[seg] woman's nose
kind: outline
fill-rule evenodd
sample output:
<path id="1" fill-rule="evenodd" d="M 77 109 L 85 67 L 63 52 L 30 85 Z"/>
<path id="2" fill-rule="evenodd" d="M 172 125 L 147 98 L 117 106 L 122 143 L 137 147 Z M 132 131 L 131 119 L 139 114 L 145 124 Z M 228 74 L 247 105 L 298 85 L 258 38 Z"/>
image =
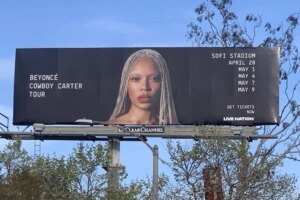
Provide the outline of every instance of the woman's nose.
<path id="1" fill-rule="evenodd" d="M 151 89 L 149 80 L 145 79 L 144 78 L 141 82 L 141 90 L 150 91 Z"/>

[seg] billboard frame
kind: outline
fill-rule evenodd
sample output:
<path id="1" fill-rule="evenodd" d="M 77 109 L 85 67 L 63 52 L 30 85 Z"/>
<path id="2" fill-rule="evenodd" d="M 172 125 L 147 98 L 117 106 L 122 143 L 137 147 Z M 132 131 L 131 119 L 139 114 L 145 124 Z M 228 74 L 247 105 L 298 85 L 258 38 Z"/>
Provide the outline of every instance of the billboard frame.
<path id="1" fill-rule="evenodd" d="M 193 140 L 222 138 L 233 139 L 246 139 L 251 142 L 251 141 L 259 139 L 275 139 L 278 137 L 274 135 L 260 135 L 256 133 L 258 129 L 254 126 L 250 127 L 245 126 L 241 127 L 231 126 L 191 126 L 179 126 L 173 125 L 163 126 L 165 131 L 164 133 L 145 133 L 141 132 L 131 133 L 121 133 L 117 130 L 121 128 L 133 127 L 133 126 L 120 126 L 88 125 L 56 125 L 34 124 L 32 132 L 17 132 L 9 131 L 0 133 L 0 137 L 5 139 L 14 140 L 12 139 L 33 140 L 71 140 L 100 141 L 107 141 L 113 138 L 119 139 L 121 141 L 136 141 L 147 140 L 148 137 L 160 137 L 164 139 L 195 139 Z M 152 126 L 135 126 L 134 127 L 145 128 Z"/>
<path id="2" fill-rule="evenodd" d="M 125 114 L 113 114 L 116 107 L 114 100 L 118 99 L 118 92 L 121 85 L 123 64 L 133 52 L 149 49 L 157 51 L 164 57 L 168 64 L 170 78 L 171 87 L 167 86 L 162 88 L 169 88 L 168 93 L 172 94 L 175 106 L 173 114 L 162 112 L 154 124 L 176 124 L 190 125 L 199 124 L 246 126 L 278 124 L 278 63 L 277 59 L 278 48 L 213 48 L 169 47 L 165 48 L 157 47 L 135 47 L 133 48 L 24 48 L 16 49 L 16 62 L 14 96 L 14 115 L 13 124 L 18 125 L 32 125 L 37 122 L 47 124 L 76 124 L 76 119 L 85 118 L 95 119 L 108 124 L 153 124 L 154 119 L 150 122 L 145 122 L 136 121 L 132 122 L 111 120 L 116 116 L 120 117 Z M 250 61 L 248 57 L 231 58 L 231 54 L 246 55 L 252 53 L 257 60 L 250 65 Z M 73 87 L 61 89 L 59 85 L 75 83 L 82 84 L 80 88 Z M 46 97 L 30 97 L 29 92 L 47 92 Z M 183 56 L 179 64 L 176 59 L 178 55 Z M 41 110 L 42 112 L 31 112 L 31 110 Z M 264 103 L 256 99 L 266 99 Z M 264 95 L 263 98 L 256 98 L 258 95 Z M 223 101 L 218 101 L 221 94 Z M 241 61 L 234 64 L 230 61 Z M 168 118 L 175 118 L 169 122 Z M 221 54 L 226 56 L 216 56 Z"/>

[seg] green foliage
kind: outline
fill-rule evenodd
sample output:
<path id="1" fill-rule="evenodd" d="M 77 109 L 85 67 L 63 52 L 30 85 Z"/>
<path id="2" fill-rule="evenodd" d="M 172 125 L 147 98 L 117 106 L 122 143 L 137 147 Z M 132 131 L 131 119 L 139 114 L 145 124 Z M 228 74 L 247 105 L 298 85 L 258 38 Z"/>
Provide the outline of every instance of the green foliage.
<path id="1" fill-rule="evenodd" d="M 59 158 L 53 157 L 52 159 L 49 155 L 44 157 L 40 157 L 36 158 L 31 169 L 33 174 L 40 178 L 40 184 L 42 187 L 42 194 L 39 199 L 47 199 L 51 200 L 58 199 L 79 199 L 77 194 L 73 191 L 71 186 L 74 181 L 75 177 L 72 173 L 72 166 L 68 165 L 64 158 L 64 157 Z"/>
<path id="2" fill-rule="evenodd" d="M 28 166 L 30 161 L 30 158 L 25 150 L 21 148 L 21 140 L 17 140 L 13 143 L 9 143 L 5 149 L 1 152 L 0 153 L 0 161 L 1 177 L 4 178 L 8 178 L 16 171 L 18 171 L 21 166 Z"/>
<path id="3" fill-rule="evenodd" d="M 30 168 L 26 167 L 22 167 L 18 170 L 13 172 L 9 178 L 5 180 L 5 179 L 0 182 L 0 199 L 7 200 L 15 200 L 34 199 L 40 199 L 41 194 L 40 189 L 41 191 L 41 186 L 40 184 L 39 177 L 31 173 Z"/>
<path id="4" fill-rule="evenodd" d="M 277 160 L 269 157 L 264 152 L 261 156 L 259 164 L 252 161 L 255 159 L 249 150 L 248 142 L 227 140 L 228 139 L 219 139 L 217 140 L 201 140 L 192 144 L 192 146 L 185 146 L 180 142 L 168 141 L 168 149 L 171 159 L 169 164 L 174 174 L 176 184 L 171 187 L 167 188 L 168 192 L 166 192 L 165 197 L 177 199 L 200 199 L 204 199 L 204 193 L 205 189 L 204 184 L 203 170 L 207 167 L 216 166 L 221 166 L 222 178 L 222 188 L 226 199 L 257 199 L 258 196 L 262 199 L 271 199 L 290 198 L 294 191 L 296 179 L 292 176 L 286 174 L 282 175 L 278 174 L 276 170 L 281 163 L 277 163 Z M 239 193 L 242 189 L 243 193 Z"/>
<path id="5" fill-rule="evenodd" d="M 102 169 L 106 162 L 107 157 L 106 152 L 107 153 L 103 146 L 99 145 L 93 146 L 84 146 L 81 142 L 77 148 L 73 150 L 73 154 L 71 154 L 67 161 L 67 165 L 69 166 L 69 170 L 73 179 L 71 186 L 72 190 L 81 195 L 85 199 L 96 199 L 100 197 L 102 193 L 104 193 L 107 181 Z"/>
<path id="6" fill-rule="evenodd" d="M 98 200 L 113 199 L 120 200 L 136 200 L 141 199 L 141 196 L 145 194 L 143 190 L 150 186 L 145 186 L 143 181 L 134 181 L 127 185 L 122 183 L 119 188 L 115 190 L 108 188 L 106 172 L 102 167 L 107 165 L 109 158 L 109 153 L 108 146 L 99 144 L 95 145 L 86 145 L 79 143 L 78 145 L 68 157 L 46 156 L 37 157 L 33 159 L 28 154 L 21 146 L 20 140 L 10 142 L 4 150 L 0 152 L 0 167 L 1 171 L 0 188 L 0 200 L 22 200 L 26 199 L 39 200 Z M 125 168 L 121 166 L 120 171 L 121 181 L 126 178 Z"/>
<path id="7" fill-rule="evenodd" d="M 0 175 L 1 179 L 0 180 L 0 199 L 22 200 L 26 198 L 27 199 L 38 199 L 40 186 L 39 183 L 39 177 L 38 177 L 31 173 L 31 160 L 27 153 L 21 146 L 21 140 L 17 140 L 14 142 L 10 142 L 4 150 L 0 152 L 0 170 L 1 168 Z"/>

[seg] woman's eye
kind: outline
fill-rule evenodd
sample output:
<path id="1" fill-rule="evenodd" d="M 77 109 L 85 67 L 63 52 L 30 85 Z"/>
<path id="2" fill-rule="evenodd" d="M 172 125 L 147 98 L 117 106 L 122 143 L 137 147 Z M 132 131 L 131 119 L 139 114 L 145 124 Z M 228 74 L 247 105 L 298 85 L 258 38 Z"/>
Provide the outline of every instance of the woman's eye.
<path id="1" fill-rule="evenodd" d="M 156 77 L 151 77 L 150 80 L 156 82 L 160 82 L 161 80 L 160 76 L 154 76 Z"/>
<path id="2" fill-rule="evenodd" d="M 132 77 L 131 76 L 130 81 L 137 82 L 141 79 L 138 77 Z"/>

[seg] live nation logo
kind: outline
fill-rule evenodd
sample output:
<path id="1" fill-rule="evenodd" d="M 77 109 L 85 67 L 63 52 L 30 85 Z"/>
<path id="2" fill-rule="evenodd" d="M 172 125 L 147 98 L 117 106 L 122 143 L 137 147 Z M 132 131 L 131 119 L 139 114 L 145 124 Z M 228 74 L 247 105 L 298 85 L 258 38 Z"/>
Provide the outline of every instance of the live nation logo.
<path id="1" fill-rule="evenodd" d="M 126 126 L 122 127 L 119 127 L 117 130 L 118 133 L 164 133 L 165 131 L 165 130 L 164 126 Z"/>

